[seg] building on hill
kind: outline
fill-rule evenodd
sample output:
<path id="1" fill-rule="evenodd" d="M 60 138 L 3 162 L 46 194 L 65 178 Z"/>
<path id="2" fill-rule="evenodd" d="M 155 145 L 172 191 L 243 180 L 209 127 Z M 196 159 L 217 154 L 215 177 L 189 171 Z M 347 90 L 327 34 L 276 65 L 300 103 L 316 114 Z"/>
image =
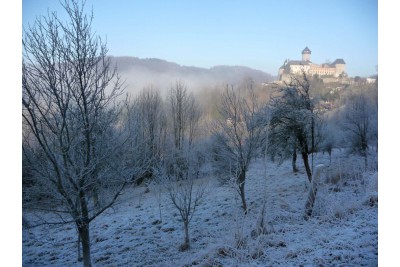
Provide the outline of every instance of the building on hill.
<path id="1" fill-rule="evenodd" d="M 346 76 L 346 62 L 342 59 L 337 59 L 332 63 L 315 64 L 311 60 L 311 50 L 306 46 L 302 51 L 302 60 L 292 60 L 286 59 L 283 64 L 279 69 L 278 74 L 278 81 L 290 81 L 290 75 L 297 75 L 302 73 L 302 71 L 309 75 L 316 75 L 325 77 L 338 78 L 342 76 Z"/>

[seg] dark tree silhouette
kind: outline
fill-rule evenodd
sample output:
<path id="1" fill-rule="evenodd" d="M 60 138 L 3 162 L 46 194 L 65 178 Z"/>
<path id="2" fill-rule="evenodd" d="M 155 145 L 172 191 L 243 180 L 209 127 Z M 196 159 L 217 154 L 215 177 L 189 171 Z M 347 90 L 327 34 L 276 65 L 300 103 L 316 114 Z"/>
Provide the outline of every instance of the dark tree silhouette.
<path id="1" fill-rule="evenodd" d="M 312 178 L 312 169 L 309 162 L 309 154 L 316 152 L 315 130 L 318 117 L 314 111 L 314 105 L 310 93 L 310 83 L 304 71 L 302 77 L 293 76 L 291 82 L 279 90 L 277 95 L 271 98 L 270 107 L 272 113 L 270 123 L 270 135 L 269 142 L 275 143 L 270 147 L 276 151 L 272 152 L 284 154 L 289 149 L 292 153 L 286 153 L 293 156 L 293 161 L 295 161 L 295 152 L 294 147 L 299 149 L 309 181 L 311 182 Z"/>

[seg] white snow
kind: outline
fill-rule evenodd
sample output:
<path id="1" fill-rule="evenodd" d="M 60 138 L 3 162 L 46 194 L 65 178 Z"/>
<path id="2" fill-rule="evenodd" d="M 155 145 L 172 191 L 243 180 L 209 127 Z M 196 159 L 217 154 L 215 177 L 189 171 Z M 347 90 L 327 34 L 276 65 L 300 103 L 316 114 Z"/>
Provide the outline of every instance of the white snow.
<path id="1" fill-rule="evenodd" d="M 342 152 L 335 150 L 330 164 L 328 155 L 318 154 L 314 159 L 314 166 L 322 164 L 331 165 L 321 178 L 312 217 L 308 221 L 303 220 L 304 208 L 308 192 L 308 182 L 301 161 L 298 161 L 299 173 L 294 174 L 291 170 L 291 162 L 287 161 L 280 165 L 260 159 L 252 164 L 247 176 L 246 195 L 249 207 L 249 214 L 245 217 L 240 206 L 241 202 L 237 193 L 229 184 L 222 185 L 215 179 L 211 177 L 202 180 L 208 183 L 207 194 L 195 214 L 190 224 L 191 250 L 181 252 L 177 250 L 183 242 L 183 226 L 178 213 L 173 206 L 165 191 L 162 195 L 162 223 L 156 224 L 156 220 L 160 219 L 156 194 L 145 191 L 145 187 L 130 187 L 124 193 L 118 205 L 98 217 L 91 225 L 92 262 L 94 266 L 307 266 L 378 266 L 378 218 L 377 195 L 378 177 L 376 167 L 365 171 L 363 167 L 363 160 L 355 156 L 347 156 Z M 74 224 L 42 226 L 23 230 L 23 266 L 83 266 L 77 259 L 77 236 Z M 268 223 L 266 233 L 257 237 L 251 234 L 260 215 L 264 198 L 266 202 L 265 219 Z M 325 181 L 338 172 L 342 177 L 337 183 Z M 24 211 L 24 217 L 29 221 L 33 221 L 33 214 Z M 369 159 L 371 167 L 377 164 L 377 158 L 372 156 Z"/>

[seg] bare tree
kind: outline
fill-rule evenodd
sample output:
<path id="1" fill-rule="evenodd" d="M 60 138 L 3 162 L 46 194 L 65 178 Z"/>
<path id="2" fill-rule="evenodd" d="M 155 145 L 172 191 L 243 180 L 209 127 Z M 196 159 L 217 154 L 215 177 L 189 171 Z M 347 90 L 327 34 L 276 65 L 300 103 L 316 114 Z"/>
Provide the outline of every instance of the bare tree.
<path id="1" fill-rule="evenodd" d="M 172 121 L 172 131 L 174 142 L 175 147 L 179 150 L 183 150 L 185 145 L 191 147 L 196 136 L 199 121 L 202 112 L 193 95 L 188 93 L 186 85 L 182 82 L 178 81 L 175 86 L 171 88 L 169 96 L 168 96 L 170 112 Z"/>
<path id="2" fill-rule="evenodd" d="M 333 149 L 338 147 L 340 137 L 341 133 L 339 126 L 338 128 L 338 123 L 336 119 L 336 116 L 330 117 L 326 116 L 323 118 L 324 124 L 324 125 L 321 130 L 322 132 L 323 139 L 320 144 L 319 147 L 322 152 L 327 152 L 329 156 L 330 164 L 332 161 L 332 155 Z"/>
<path id="3" fill-rule="evenodd" d="M 289 143 L 292 144 L 291 140 L 295 139 L 294 142 L 300 151 L 306 171 L 308 179 L 311 183 L 312 177 L 312 170 L 310 166 L 308 156 L 316 151 L 316 123 L 318 117 L 314 110 L 314 105 L 310 93 L 310 85 L 307 77 L 304 72 L 302 78 L 293 76 L 291 83 L 280 89 L 277 96 L 272 97 L 270 105 L 272 112 L 270 123 L 271 135 L 270 142 L 275 142 L 275 148 L 284 151 Z"/>
<path id="4" fill-rule="evenodd" d="M 175 208 L 178 210 L 183 223 L 185 236 L 184 239 L 184 243 L 180 246 L 179 251 L 189 250 L 190 246 L 189 225 L 205 193 L 206 185 L 203 181 L 199 180 L 197 184 L 195 184 L 195 179 L 202 163 L 198 161 L 199 158 L 196 151 L 192 148 L 191 150 L 182 151 L 182 150 L 173 149 L 173 152 L 170 152 L 171 156 L 167 158 L 165 162 L 166 180 L 166 186 L 171 200 Z"/>
<path id="5" fill-rule="evenodd" d="M 215 163 L 220 171 L 228 174 L 228 176 L 234 176 L 242 202 L 243 209 L 247 214 L 247 207 L 245 193 L 246 171 L 247 173 L 251 160 L 261 153 L 262 143 L 266 136 L 266 126 L 263 121 L 263 116 L 259 113 L 260 109 L 253 89 L 252 82 L 242 91 L 235 91 L 232 86 L 226 86 L 222 96 L 222 101 L 219 108 L 219 115 L 220 117 L 212 127 L 215 135 L 214 154 Z"/>
<path id="6" fill-rule="evenodd" d="M 45 203 L 36 203 L 32 208 L 55 212 L 60 220 L 44 222 L 52 224 L 71 222 L 76 224 L 82 245 L 84 266 L 91 266 L 90 239 L 90 223 L 97 217 L 114 204 L 125 185 L 126 171 L 124 161 L 119 158 L 127 136 L 119 127 L 121 107 L 115 101 L 121 90 L 121 84 L 115 69 L 111 68 L 106 46 L 91 30 L 93 14 L 88 15 L 84 14 L 84 5 L 75 1 L 66 1 L 62 4 L 70 21 L 62 23 L 55 12 L 36 20 L 35 24 L 24 31 L 23 40 L 22 84 L 22 112 L 25 140 L 25 149 L 29 150 L 34 164 L 32 169 L 38 180 L 36 186 L 47 192 L 49 199 L 44 199 Z"/>
<path id="7" fill-rule="evenodd" d="M 132 148 L 131 155 L 132 166 L 136 166 L 137 173 L 134 173 L 134 179 L 137 184 L 141 184 L 146 178 L 151 179 L 154 175 L 154 168 L 161 159 L 165 148 L 166 136 L 166 117 L 164 105 L 159 90 L 150 86 L 143 89 L 139 95 L 134 99 L 133 103 L 129 106 L 126 118 L 130 133 L 133 133 L 132 138 L 129 142 Z"/>
<path id="8" fill-rule="evenodd" d="M 168 134 L 172 141 L 169 146 L 167 146 L 159 165 L 158 170 L 166 173 L 161 177 L 156 177 L 157 182 L 166 187 L 173 204 L 178 210 L 184 225 L 185 237 L 184 242 L 179 250 L 185 250 L 190 248 L 189 228 L 189 224 L 198 205 L 204 193 L 204 188 L 200 186 L 195 190 L 194 180 L 199 177 L 199 172 L 202 162 L 201 163 L 202 155 L 196 147 L 197 138 L 199 137 L 199 121 L 202 114 L 202 110 L 192 94 L 188 92 L 186 85 L 182 82 L 178 81 L 171 89 L 168 98 L 168 114 L 170 118 L 170 124 L 168 128 Z"/>
<path id="9" fill-rule="evenodd" d="M 360 153 L 364 158 L 366 169 L 368 165 L 368 152 L 370 141 L 377 139 L 377 107 L 372 99 L 368 98 L 365 94 L 361 92 L 350 97 L 343 114 L 343 121 L 342 126 L 346 133 L 350 141 L 350 147 L 352 152 Z"/>

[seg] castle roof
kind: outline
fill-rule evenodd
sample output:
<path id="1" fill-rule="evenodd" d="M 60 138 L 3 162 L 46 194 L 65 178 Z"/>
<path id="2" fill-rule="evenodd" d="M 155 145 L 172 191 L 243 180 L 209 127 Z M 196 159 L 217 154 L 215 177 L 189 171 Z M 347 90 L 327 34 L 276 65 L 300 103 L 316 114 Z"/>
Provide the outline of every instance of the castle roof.
<path id="1" fill-rule="evenodd" d="M 283 64 L 280 68 L 285 68 L 286 66 L 286 68 L 290 66 L 291 65 L 310 65 L 311 63 L 311 61 L 294 60 L 285 60 Z"/>
<path id="2" fill-rule="evenodd" d="M 286 64 L 289 65 L 309 65 L 310 63 L 310 61 L 295 60 L 291 60 Z"/>
<path id="3" fill-rule="evenodd" d="M 332 65 L 341 64 L 346 64 L 344 60 L 342 59 L 336 59 L 332 64 Z"/>
<path id="4" fill-rule="evenodd" d="M 302 54 L 307 54 L 305 53 L 310 54 L 311 54 L 311 51 L 307 46 L 303 49 Z"/>
<path id="5" fill-rule="evenodd" d="M 289 59 L 286 59 L 283 64 L 280 68 L 281 69 L 285 68 L 286 64 L 288 63 Z"/>

